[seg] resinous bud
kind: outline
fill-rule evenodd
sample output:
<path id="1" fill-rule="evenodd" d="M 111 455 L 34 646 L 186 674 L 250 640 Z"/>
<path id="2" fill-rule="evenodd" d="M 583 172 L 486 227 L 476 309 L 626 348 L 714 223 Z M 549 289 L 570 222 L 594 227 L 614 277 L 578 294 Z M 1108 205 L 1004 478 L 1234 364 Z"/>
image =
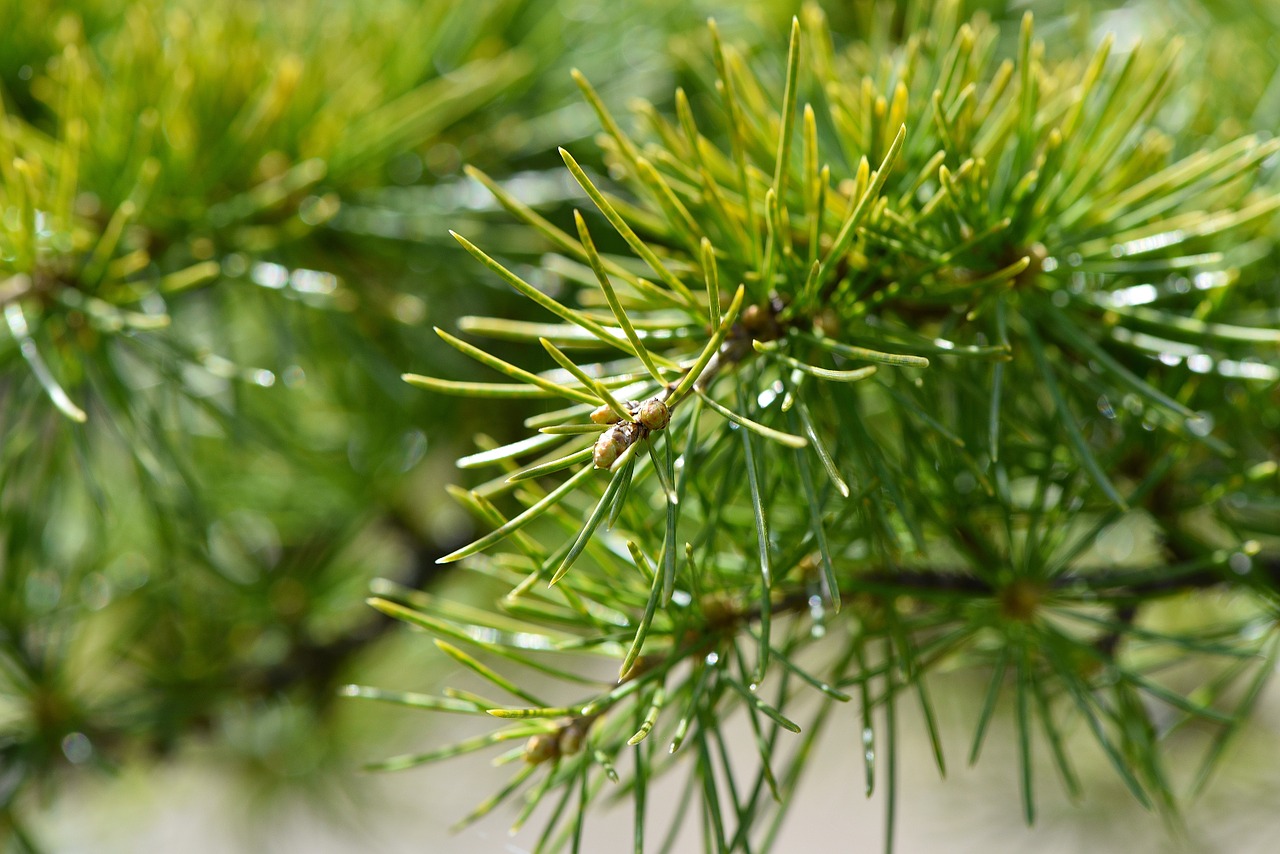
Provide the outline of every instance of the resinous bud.
<path id="1" fill-rule="evenodd" d="M 558 746 L 562 755 L 572 755 L 577 753 L 581 750 L 583 743 L 585 734 L 584 729 L 575 723 L 567 727 L 562 730 Z"/>
<path id="2" fill-rule="evenodd" d="M 607 404 L 597 407 L 590 415 L 590 420 L 595 423 L 600 424 L 615 424 L 621 420 L 620 416 Z"/>
<path id="3" fill-rule="evenodd" d="M 611 429 L 601 434 L 595 444 L 592 456 L 595 467 L 601 469 L 610 469 L 624 449 Z"/>
<path id="4" fill-rule="evenodd" d="M 524 750 L 523 757 L 526 762 L 532 765 L 540 764 L 558 756 L 560 752 L 558 733 L 540 733 L 531 737 L 526 743 Z"/>
<path id="5" fill-rule="evenodd" d="M 665 403 L 655 398 L 650 398 L 642 403 L 637 414 L 637 421 L 650 431 L 658 431 L 664 429 L 670 421 L 670 412 Z"/>
<path id="6" fill-rule="evenodd" d="M 621 454 L 640 438 L 641 428 L 637 423 L 624 421 L 615 424 L 598 438 L 593 451 L 593 460 L 596 468 L 607 469 L 611 468 Z"/>

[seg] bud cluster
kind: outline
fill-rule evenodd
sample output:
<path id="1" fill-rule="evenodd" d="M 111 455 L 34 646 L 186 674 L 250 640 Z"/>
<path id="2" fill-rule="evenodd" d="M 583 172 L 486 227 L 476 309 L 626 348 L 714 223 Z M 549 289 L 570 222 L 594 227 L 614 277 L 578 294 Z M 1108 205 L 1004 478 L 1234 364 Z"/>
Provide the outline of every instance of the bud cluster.
<path id="1" fill-rule="evenodd" d="M 596 468 L 610 469 L 625 450 L 652 432 L 664 429 L 670 421 L 670 410 L 664 401 L 655 396 L 642 402 L 628 401 L 623 405 L 634 420 L 624 420 L 610 406 L 604 405 L 593 411 L 590 417 L 593 422 L 612 425 L 599 436 L 593 451 L 593 460 Z"/>
<path id="2" fill-rule="evenodd" d="M 581 750 L 588 732 L 596 715 L 574 717 L 564 722 L 554 731 L 539 733 L 531 737 L 526 743 L 523 754 L 524 760 L 532 766 L 577 753 Z"/>

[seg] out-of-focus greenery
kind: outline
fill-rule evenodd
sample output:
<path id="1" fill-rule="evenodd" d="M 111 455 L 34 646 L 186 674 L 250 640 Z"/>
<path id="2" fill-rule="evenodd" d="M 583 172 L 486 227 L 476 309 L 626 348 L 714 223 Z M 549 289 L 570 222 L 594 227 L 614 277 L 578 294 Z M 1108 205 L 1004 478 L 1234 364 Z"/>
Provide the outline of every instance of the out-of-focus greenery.
<path id="1" fill-rule="evenodd" d="M 0 402 L 0 824 L 24 839 L 18 804 L 32 782 L 55 781 L 73 766 L 109 766 L 126 757 L 164 752 L 246 716 L 299 722 L 286 741 L 309 750 L 269 749 L 307 767 L 340 749 L 320 730 L 343 668 L 390 625 L 361 604 L 368 579 L 383 574 L 417 585 L 436 572 L 432 560 L 455 541 L 456 514 L 424 496 L 422 484 L 442 477 L 428 450 L 445 451 L 476 428 L 468 408 L 425 402 L 398 380 L 406 365 L 435 361 L 439 350 L 421 330 L 428 319 L 495 308 L 510 301 L 456 263 L 459 249 L 442 250 L 446 222 L 461 219 L 483 228 L 491 215 L 459 178 L 463 161 L 482 163 L 502 176 L 539 167 L 551 142 L 591 131 L 591 120 L 567 72 L 570 61 L 601 74 L 624 67 L 628 95 L 669 84 L 668 39 L 695 19 L 670 2 L 660 16 L 550 0 L 247 3 L 234 0 L 90 0 L 50 5 L 0 2 L 3 119 L 0 137 Z M 262 739 L 228 739 L 257 765 Z"/>
<path id="2" fill-rule="evenodd" d="M 406 369 L 482 381 L 486 374 L 429 333 L 464 316 L 523 317 L 525 304 L 448 238 L 450 227 L 487 247 L 527 280 L 555 295 L 571 292 L 582 266 L 545 253 L 556 247 L 514 223 L 481 185 L 463 176 L 463 164 L 481 167 L 504 191 L 570 230 L 581 192 L 554 151 L 569 144 L 591 174 L 623 179 L 626 165 L 586 143 L 601 128 L 568 72 L 578 67 L 615 115 L 647 98 L 638 126 L 671 112 L 677 84 L 701 111 L 717 102 L 704 19 L 712 13 L 747 65 L 777 83 L 784 77 L 784 32 L 800 3 L 561 0 L 318 0 L 86 0 L 46 3 L 0 2 L 0 583 L 0 832 L 32 848 L 22 815 L 70 774 L 168 754 L 199 737 L 213 740 L 268 777 L 315 782 L 355 753 L 366 758 L 384 748 L 335 736 L 328 719 L 338 686 L 372 671 L 392 622 L 362 604 L 371 578 L 420 589 L 437 577 L 436 559 L 478 533 L 473 520 L 441 495 L 452 461 L 482 433 L 498 444 L 520 438 L 529 402 L 476 402 L 422 394 L 399 380 Z M 1095 27 L 1187 35 L 1194 91 L 1181 101 L 1195 115 L 1164 141 L 1180 155 L 1280 121 L 1280 88 L 1273 12 L 1265 2 L 1083 4 L 1036 3 L 1041 31 L 1087 37 Z M 880 33 L 897 40 L 928 18 L 930 4 L 825 3 L 841 44 Z M 1000 43 L 1013 44 L 1021 8 L 992 0 L 971 5 L 1006 23 Z M 1260 308 L 1256 320 L 1276 324 L 1274 281 L 1246 280 Z M 1268 447 L 1270 426 L 1248 416 L 1258 396 L 1232 398 L 1257 447 Z M 1260 237 L 1243 251 L 1274 255 L 1274 241 Z M 519 359 L 519 345 L 495 344 L 495 353 Z M 600 239 L 607 253 L 626 251 L 621 241 Z"/>

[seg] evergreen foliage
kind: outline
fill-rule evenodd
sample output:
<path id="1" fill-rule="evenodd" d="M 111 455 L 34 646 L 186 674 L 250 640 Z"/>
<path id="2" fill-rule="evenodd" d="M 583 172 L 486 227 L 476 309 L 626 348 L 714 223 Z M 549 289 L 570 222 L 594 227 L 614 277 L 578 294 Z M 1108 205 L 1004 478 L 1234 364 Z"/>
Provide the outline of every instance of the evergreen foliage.
<path id="1" fill-rule="evenodd" d="M 364 224 L 396 191 L 428 193 L 466 158 L 505 172 L 531 162 L 545 146 L 538 135 L 580 133 L 567 72 L 552 74 L 566 38 L 578 41 L 590 66 L 600 68 L 623 34 L 564 21 L 554 0 L 392 2 L 246 3 L 230 0 L 86 0 L 72 4 L 2 3 L 0 150 L 0 672 L 0 836 L 35 848 L 22 815 L 33 790 L 72 766 L 109 768 L 125 759 L 168 754 L 200 734 L 222 734 L 247 764 L 285 779 L 317 776 L 345 746 L 324 728 L 345 667 L 393 624 L 362 607 L 362 591 L 377 574 L 418 586 L 433 575 L 440 519 L 417 511 L 405 482 L 426 456 L 425 426 L 465 422 L 466 413 L 425 401 L 397 379 L 405 363 L 438 357 L 416 329 L 426 311 L 489 308 L 500 302 L 447 274 L 449 256 L 402 227 L 395 246 L 368 235 Z M 629 83 L 647 90 L 664 69 L 638 67 Z M 454 198 L 449 212 L 481 226 L 485 217 Z M 434 276 L 405 273 L 429 257 Z"/>
<path id="2" fill-rule="evenodd" d="M 1005 0 L 830 3 L 547 0 L 199 0 L 0 2 L 0 769 L 0 846 L 34 852 L 46 796 L 78 770 L 160 760 L 212 741 L 265 781 L 327 792 L 351 756 L 385 755 L 388 733 L 356 735 L 377 710 L 345 696 L 468 716 L 477 735 L 454 744 L 427 725 L 431 751 L 376 762 L 391 771 L 495 747 L 513 777 L 460 824 L 500 808 L 540 834 L 538 850 L 583 849 L 584 830 L 608 800 L 634 807 L 635 851 L 669 850 L 682 832 L 710 850 L 769 850 L 829 722 L 855 720 L 864 741 L 842 747 L 886 806 L 891 847 L 904 743 L 922 738 L 942 774 L 998 738 L 1012 743 L 1028 823 L 1049 764 L 1073 798 L 1093 789 L 1088 756 L 1097 756 L 1139 803 L 1170 819 L 1210 781 L 1276 666 L 1280 525 L 1280 327 L 1277 236 L 1280 62 L 1266 0 L 1035 2 L 1037 26 Z M 439 696 L 401 690 L 419 663 L 382 644 L 402 623 L 435 636 L 434 654 L 463 674 Z M 966 745 L 943 739 L 940 673 L 964 672 L 986 688 Z M 682 792 L 678 815 L 657 815 L 651 795 L 660 784 Z M 1189 740 L 1207 746 L 1196 767 L 1180 767 Z M 465 487 L 440 485 L 457 454 Z M 1146 31 L 1148 47 L 1097 33 Z"/>
<path id="3" fill-rule="evenodd" d="M 377 765 L 393 770 L 498 746 L 516 771 L 466 822 L 519 795 L 518 827 L 541 807 L 545 823 L 538 850 L 578 849 L 592 805 L 615 794 L 635 805 L 635 850 L 664 850 L 684 820 L 695 823 L 707 850 L 768 850 L 823 726 L 835 713 L 861 716 L 864 743 L 846 747 L 865 766 L 866 792 L 886 788 L 888 846 L 893 843 L 900 708 L 918 706 L 941 775 L 950 763 L 978 760 L 996 708 L 1012 707 L 1024 815 L 1035 820 L 1034 755 L 1049 756 L 1069 794 L 1081 794 L 1070 734 L 1085 731 L 1139 804 L 1170 815 L 1205 784 L 1277 662 L 1276 579 L 1280 571 L 1280 412 L 1274 221 L 1278 143 L 1253 133 L 1201 143 L 1192 126 L 1207 120 L 1180 77 L 1181 43 L 1045 47 L 1026 16 L 1012 38 L 982 16 L 963 22 L 955 2 L 872 16 L 857 40 L 836 38 L 815 6 L 794 23 L 784 63 L 734 49 L 711 27 L 707 79 L 676 93 L 673 111 L 639 105 L 640 131 L 628 134 L 581 75 L 576 79 L 599 118 L 608 175 L 580 165 L 586 146 L 560 151 L 585 208 L 563 229 L 480 171 L 470 173 L 550 248 L 555 287 L 531 284 L 496 243 L 454 236 L 488 273 L 537 305 L 520 318 L 466 316 L 439 337 L 501 378 L 484 382 L 413 373 L 404 378 L 434 395 L 553 401 L 524 420 L 525 434 L 505 444 L 488 439 L 457 464 L 490 479 L 451 492 L 488 532 L 443 558 L 510 587 L 488 610 L 380 583 L 370 604 L 433 635 L 440 649 L 493 686 L 488 697 L 458 688 L 440 697 L 353 685 L 351 695 L 500 721 L 488 734 Z M 987 672 L 987 696 L 963 754 L 940 738 L 930 678 L 941 667 Z M 1164 761 L 1163 744 L 1187 727 L 1212 734 L 1202 763 L 1189 781 L 1176 780 Z M 670 821 L 646 815 L 649 788 L 667 771 L 683 786 L 681 814 Z M 718 724 L 734 713 L 749 721 L 755 750 L 726 743 Z M 1107 548 L 1112 533 L 1147 531 L 1136 549 Z M 1232 590 L 1226 599 L 1194 598 L 1207 587 Z"/>

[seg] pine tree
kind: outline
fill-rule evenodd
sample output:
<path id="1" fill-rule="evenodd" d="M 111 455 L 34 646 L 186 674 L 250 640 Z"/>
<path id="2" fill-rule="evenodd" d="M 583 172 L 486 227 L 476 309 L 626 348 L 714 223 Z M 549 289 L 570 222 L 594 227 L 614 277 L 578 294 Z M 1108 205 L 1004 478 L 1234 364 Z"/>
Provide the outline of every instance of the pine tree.
<path id="1" fill-rule="evenodd" d="M 683 820 L 699 825 L 708 850 L 768 850 L 823 726 L 835 713 L 860 715 L 864 741 L 845 748 L 865 768 L 866 792 L 886 788 L 888 846 L 893 846 L 900 708 L 918 706 L 938 767 L 978 758 L 997 708 L 1012 708 L 1024 818 L 1035 820 L 1032 755 L 1043 745 L 1069 794 L 1082 791 L 1066 733 L 1085 730 L 1137 802 L 1168 815 L 1204 786 L 1275 666 L 1280 407 L 1275 308 L 1276 142 L 1252 134 L 1207 140 L 1193 130 L 1214 114 L 1197 108 L 1179 73 L 1179 41 L 1121 51 L 1110 36 L 1088 51 L 1036 41 L 1028 14 L 1014 38 L 946 3 L 880 16 L 846 45 L 812 6 L 794 23 L 784 64 L 736 50 L 710 29 L 711 83 L 676 92 L 673 112 L 640 105 L 641 131 L 629 135 L 581 74 L 576 80 L 598 116 L 608 176 L 580 166 L 583 146 L 560 151 L 584 206 L 563 229 L 478 169 L 470 173 L 551 250 L 556 287 L 537 286 L 502 260 L 504 246 L 454 235 L 487 272 L 535 304 L 518 319 L 464 316 L 439 338 L 503 378 L 498 382 L 406 374 L 433 396 L 553 402 L 523 420 L 525 434 L 505 444 L 489 439 L 457 464 L 490 479 L 450 491 L 488 533 L 443 558 L 509 589 L 487 610 L 380 582 L 371 605 L 433 635 L 438 648 L 492 686 L 488 697 L 461 688 L 436 696 L 352 685 L 350 695 L 499 721 L 487 735 L 377 764 L 395 770 L 498 746 L 517 771 L 464 822 L 520 795 L 517 827 L 541 807 L 545 823 L 538 850 L 578 849 L 593 804 L 615 794 L 634 804 L 636 851 L 661 849 Z M 941 742 L 930 679 L 941 666 L 981 671 L 990 685 L 964 755 Z M 1171 779 L 1162 744 L 1187 727 L 1212 734 L 1189 788 Z M 678 817 L 646 815 L 647 791 L 667 772 L 685 788 Z M 748 720 L 754 744 L 727 744 L 717 725 L 732 714 Z"/>

